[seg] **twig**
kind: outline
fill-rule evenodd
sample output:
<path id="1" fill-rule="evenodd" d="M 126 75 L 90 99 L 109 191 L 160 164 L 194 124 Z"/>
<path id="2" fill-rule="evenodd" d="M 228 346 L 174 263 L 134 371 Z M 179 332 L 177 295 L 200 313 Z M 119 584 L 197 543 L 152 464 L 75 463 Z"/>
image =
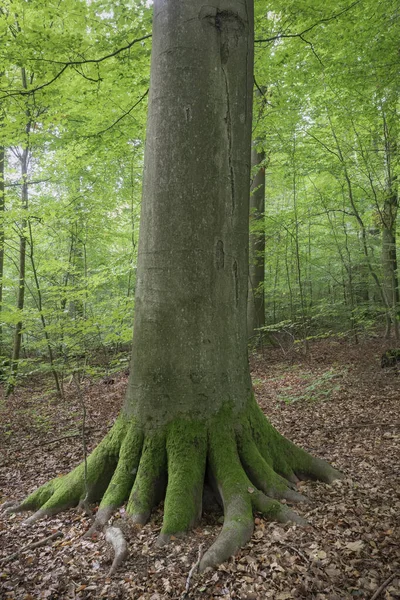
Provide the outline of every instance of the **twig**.
<path id="1" fill-rule="evenodd" d="M 74 373 L 74 382 L 76 387 L 79 400 L 83 410 L 81 432 L 83 453 L 84 457 L 84 474 L 85 496 L 79 503 L 79 506 L 83 508 L 87 515 L 90 515 L 91 513 L 88 502 L 89 494 L 88 477 L 87 456 L 87 449 L 85 433 L 86 419 L 86 407 L 83 396 L 79 380 L 77 373 Z"/>
<path id="2" fill-rule="evenodd" d="M 285 544 L 282 546 L 291 550 L 298 554 L 305 562 L 309 564 L 310 562 L 310 560 L 299 550 L 294 546 L 293 546 Z"/>
<path id="3" fill-rule="evenodd" d="M 26 95 L 30 95 L 49 86 L 57 80 L 69 67 L 82 65 L 91 63 L 96 64 L 100 63 L 125 51 L 130 49 L 135 44 L 152 37 L 152 34 L 148 34 L 138 38 L 134 39 L 126 45 L 104 56 L 97 58 L 72 61 L 67 62 L 39 59 L 29 59 L 27 60 L 50 62 L 57 64 L 63 65 L 59 72 L 50 80 L 34 88 L 23 90 L 10 90 L 8 93 L 7 90 L 0 90 L 5 92 L 3 96 L 0 96 L 0 100 L 9 97 L 19 95 L 25 96 Z"/>
<path id="4" fill-rule="evenodd" d="M 389 423 L 379 422 L 381 423 L 371 422 L 366 422 L 364 423 L 343 425 L 332 427 L 323 427 L 329 431 L 334 431 L 344 429 L 356 429 L 368 427 L 388 427 L 388 428 L 400 426 L 400 422 Z"/>
<path id="5" fill-rule="evenodd" d="M 36 542 L 32 542 L 10 555 L 2 559 L 0 562 L 3 565 L 13 560 L 20 554 L 24 552 L 29 549 L 35 549 L 42 546 L 46 545 L 48 542 L 52 541 L 57 538 L 63 537 L 63 533 L 59 531 L 43 539 Z"/>
<path id="6" fill-rule="evenodd" d="M 2 512 L 9 508 L 14 506 L 16 505 L 16 501 L 12 500 L 11 501 L 7 501 L 0 505 L 0 512 Z"/>
<path id="7" fill-rule="evenodd" d="M 391 576 L 387 578 L 375 592 L 371 598 L 371 600 L 376 600 L 384 589 L 388 586 L 395 577 L 399 575 L 399 573 L 394 572 Z"/>
<path id="8" fill-rule="evenodd" d="M 111 125 L 100 131 L 95 133 L 96 134 L 90 134 L 84 137 L 88 138 L 98 136 L 103 134 L 111 129 L 132 112 L 132 111 L 139 103 L 143 101 L 143 99 L 147 96 L 149 92 L 149 87 L 145 92 L 131 108 L 114 121 Z"/>
<path id="9" fill-rule="evenodd" d="M 285 38 L 293 38 L 300 37 L 309 32 L 319 25 L 336 19 L 345 13 L 358 4 L 359 4 L 360 0 L 357 0 L 341 11 L 329 17 L 324 18 L 303 30 L 303 31 L 299 33 L 295 33 L 283 34 L 281 33 L 265 39 L 255 39 L 253 43 L 273 42 L 271 41 L 279 40 Z"/>
<path id="10" fill-rule="evenodd" d="M 198 552 L 198 555 L 197 560 L 191 568 L 188 575 L 185 587 L 185 590 L 182 595 L 181 598 L 183 600 L 188 596 L 190 585 L 191 579 L 194 573 L 198 568 L 203 554 L 203 548 L 204 544 L 200 544 Z"/>
<path id="11" fill-rule="evenodd" d="M 33 449 L 34 450 L 44 446 L 50 445 L 63 440 L 81 436 L 83 432 L 77 432 L 75 433 L 67 434 L 58 438 L 49 441 L 41 442 L 32 447 L 30 451 L 23 452 L 17 457 L 15 457 L 7 462 L 0 464 L 0 468 L 6 467 L 18 461 L 27 454 L 31 454 Z M 87 427 L 86 432 L 93 430 L 93 427 Z"/>

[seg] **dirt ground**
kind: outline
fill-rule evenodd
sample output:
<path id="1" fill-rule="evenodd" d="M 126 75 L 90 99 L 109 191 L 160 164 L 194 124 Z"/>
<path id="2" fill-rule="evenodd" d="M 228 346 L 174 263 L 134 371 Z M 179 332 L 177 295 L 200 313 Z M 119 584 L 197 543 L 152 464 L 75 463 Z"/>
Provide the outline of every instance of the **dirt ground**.
<path id="1" fill-rule="evenodd" d="M 209 546 L 221 528 L 221 514 L 206 514 L 200 526 L 189 535 L 160 550 L 154 544 L 161 526 L 162 506 L 157 510 L 150 523 L 141 529 L 131 529 L 128 534 L 129 558 L 113 577 L 107 577 L 111 555 L 103 536 L 88 540 L 81 538 L 90 525 L 90 517 L 72 510 L 29 527 L 23 526 L 23 515 L 0 515 L 0 599 L 123 599 L 146 600 L 175 599 L 305 599 L 309 600 L 386 599 L 400 598 L 400 432 L 400 369 L 380 369 L 380 355 L 388 347 L 381 338 L 367 338 L 357 346 L 340 339 L 321 340 L 312 344 L 309 356 L 304 357 L 300 348 L 283 353 L 281 349 L 265 348 L 252 357 L 253 381 L 259 404 L 279 431 L 314 454 L 328 460 L 345 473 L 347 478 L 329 486 L 318 482 L 301 482 L 300 489 L 312 502 L 296 508 L 309 521 L 309 526 L 281 525 L 257 518 L 253 539 L 238 554 L 216 570 L 188 576 L 202 549 Z M 37 381 L 20 387 L 12 398 L 0 402 L 0 503 L 12 499 L 20 499 L 50 478 L 67 472 L 82 459 L 82 439 L 78 432 L 82 421 L 82 407 L 73 385 L 66 386 L 66 397 L 61 403 Z M 88 413 L 86 438 L 90 449 L 101 439 L 118 414 L 126 386 L 126 376 L 121 374 L 112 382 L 86 382 L 83 390 Z M 25 547 L 58 532 L 59 537 L 36 548 Z M 114 518 L 124 517 L 122 508 Z"/>

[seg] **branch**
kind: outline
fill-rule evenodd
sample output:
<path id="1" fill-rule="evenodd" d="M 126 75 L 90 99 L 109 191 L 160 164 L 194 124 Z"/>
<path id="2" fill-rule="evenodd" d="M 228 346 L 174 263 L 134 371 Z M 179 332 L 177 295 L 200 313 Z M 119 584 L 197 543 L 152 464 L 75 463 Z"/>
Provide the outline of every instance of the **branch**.
<path id="1" fill-rule="evenodd" d="M 310 46 L 312 52 L 321 65 L 323 68 L 324 66 L 324 64 L 319 56 L 315 50 L 314 45 L 309 40 L 305 39 L 303 35 L 302 34 L 298 37 L 300 37 L 300 39 Z"/>
<path id="2" fill-rule="evenodd" d="M 337 157 L 340 162 L 343 162 L 339 154 L 333 150 L 326 144 L 310 132 L 306 130 L 305 131 L 306 135 L 310 136 L 313 139 L 325 148 L 327 151 Z"/>
<path id="3" fill-rule="evenodd" d="M 59 531 L 37 542 L 32 542 L 10 555 L 4 558 L 0 562 L 0 564 L 4 565 L 18 557 L 22 553 L 29 549 L 34 549 L 45 545 L 49 542 L 55 539 L 63 536 L 62 532 Z"/>
<path id="4" fill-rule="evenodd" d="M 379 587 L 371 598 L 371 600 L 376 600 L 384 589 L 388 586 L 395 577 L 399 575 L 399 573 L 393 573 L 391 576 L 386 579 L 380 587 Z"/>
<path id="5" fill-rule="evenodd" d="M 199 567 L 203 553 L 203 544 L 200 544 L 199 548 L 198 553 L 197 561 L 194 563 L 189 572 L 186 583 L 185 588 L 185 590 L 181 596 L 182 600 L 188 597 L 191 579 L 194 573 Z"/>
<path id="6" fill-rule="evenodd" d="M 123 119 L 130 114 L 135 107 L 147 96 L 149 92 L 149 87 L 146 91 L 132 107 L 127 111 L 120 116 L 116 121 L 106 128 L 94 134 L 91 134 L 83 137 L 88 138 L 89 138 L 104 134 L 106 132 L 113 128 L 116 125 Z"/>
<path id="7" fill-rule="evenodd" d="M 22 457 L 28 453 L 31 454 L 33 450 L 46 446 L 50 445 L 54 443 L 62 441 L 66 439 L 69 439 L 77 437 L 82 437 L 82 431 L 78 432 L 72 433 L 59 437 L 49 441 L 41 442 L 34 446 L 29 451 L 23 452 L 17 457 L 14 456 L 12 459 L 7 462 L 0 464 L 0 468 L 6 467 L 14 463 L 19 461 Z M 86 427 L 85 430 L 86 433 L 93 429 L 90 427 Z"/>
<path id="8" fill-rule="evenodd" d="M 130 49 L 135 44 L 148 38 L 153 37 L 151 33 L 135 39 L 125 46 L 124 46 L 105 56 L 95 59 L 87 59 L 71 61 L 66 62 L 46 60 L 46 62 L 63 65 L 60 71 L 49 81 L 29 90 L 12 90 L 4 94 L 0 99 L 18 95 L 26 96 L 31 95 L 49 86 L 57 80 L 68 68 L 86 64 L 98 64 L 123 52 Z M 30 60 L 36 61 L 40 59 L 27 59 Z"/>
<path id="9" fill-rule="evenodd" d="M 284 34 L 278 34 L 272 37 L 264 39 L 257 39 L 253 41 L 256 43 L 269 43 L 280 39 L 287 38 L 294 38 L 298 37 L 301 38 L 305 34 L 312 30 L 316 27 L 324 23 L 329 22 L 339 17 L 350 10 L 362 0 L 357 0 L 341 11 L 335 14 L 330 17 L 324 18 L 310 26 L 301 32 L 300 33 Z"/>
<path id="10" fill-rule="evenodd" d="M 6 183 L 4 187 L 8 188 L 11 187 L 15 187 L 25 185 L 23 184 L 29 185 L 33 185 L 37 184 L 44 183 L 51 181 L 51 178 L 46 179 L 33 181 L 27 181 L 23 183 L 18 182 L 14 183 Z"/>

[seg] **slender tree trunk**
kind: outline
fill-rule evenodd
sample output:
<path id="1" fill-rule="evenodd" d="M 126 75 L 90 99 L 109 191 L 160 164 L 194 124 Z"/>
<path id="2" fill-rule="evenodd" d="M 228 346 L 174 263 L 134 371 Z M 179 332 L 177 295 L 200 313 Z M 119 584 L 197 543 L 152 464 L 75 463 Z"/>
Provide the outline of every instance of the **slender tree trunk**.
<path id="1" fill-rule="evenodd" d="M 5 213 L 5 148 L 3 142 L 0 145 L 0 354 L 4 353 L 3 324 L 2 314 L 3 308 L 3 288 L 4 266 L 5 225 L 4 221 Z M 0 118 L 0 130 L 3 131 L 4 123 L 4 118 L 5 116 L 3 111 L 1 111 Z M 4 74 L 4 72 L 0 72 L 0 82 Z M 0 365 L 1 370 L 4 365 Z"/>
<path id="2" fill-rule="evenodd" d="M 203 484 L 206 476 L 223 503 L 225 518 L 221 534 L 200 561 L 200 569 L 215 565 L 229 557 L 250 538 L 253 530 L 253 509 L 279 520 L 304 521 L 273 497 L 294 501 L 302 499 L 292 486 L 299 476 L 308 474 L 329 481 L 340 475 L 325 462 L 312 457 L 281 436 L 264 417 L 252 394 L 248 363 L 246 313 L 248 281 L 248 204 L 250 172 L 253 24 L 253 2 L 249 0 L 224 0 L 208 6 L 195 0 L 155 0 L 154 7 L 152 61 L 135 309 L 134 339 L 128 388 L 124 407 L 115 425 L 86 461 L 64 477 L 54 479 L 32 494 L 15 510 L 39 509 L 30 521 L 84 501 L 102 500 L 93 527 L 104 526 L 116 508 L 128 499 L 126 511 L 134 523 L 145 523 L 156 501 L 165 494 L 164 519 L 158 544 L 188 530 L 201 517 Z"/>
<path id="3" fill-rule="evenodd" d="M 47 327 L 45 316 L 43 310 L 42 294 L 34 256 L 34 243 L 31 223 L 28 221 L 29 241 L 29 255 L 36 288 L 37 297 L 35 300 L 39 314 L 48 351 L 50 366 L 54 379 L 58 396 L 62 398 L 63 393 L 58 374 L 54 362 L 54 358 L 53 351 Z"/>
<path id="4" fill-rule="evenodd" d="M 265 164 L 264 166 L 265 155 L 264 151 L 258 152 L 255 144 L 253 144 L 251 155 L 251 164 L 253 168 L 258 168 L 252 181 L 250 192 L 250 223 L 256 229 L 250 232 L 249 255 L 249 287 L 247 307 L 247 319 L 248 333 L 249 337 L 253 336 L 257 333 L 257 329 L 265 325 L 265 300 L 264 289 L 265 267 L 265 233 L 263 225 L 265 206 Z"/>
<path id="5" fill-rule="evenodd" d="M 19 314 L 19 319 L 16 325 L 13 344 L 10 375 L 6 391 L 6 398 L 14 390 L 21 350 L 22 340 L 23 315 L 25 292 L 26 245 L 27 216 L 28 204 L 28 181 L 27 183 L 29 156 L 30 155 L 29 144 L 29 136 L 32 122 L 31 121 L 30 110 L 26 110 L 27 122 L 25 129 L 26 140 L 20 156 L 21 180 L 21 202 L 22 216 L 20 225 L 19 248 L 19 282 L 17 296 L 17 303 L 16 307 Z M 21 73 L 22 85 L 27 90 L 27 77 L 25 68 L 21 68 Z"/>
<path id="6" fill-rule="evenodd" d="M 393 204 L 393 199 L 385 201 L 383 212 L 382 245 L 383 284 L 385 289 L 385 293 L 391 310 L 391 317 L 386 332 L 386 336 L 390 337 L 390 324 L 393 323 L 396 340 L 399 340 L 399 325 L 398 318 L 399 296 L 399 289 L 397 273 L 396 231 L 396 215 L 392 214 L 397 212 L 397 195 Z"/>
<path id="7" fill-rule="evenodd" d="M 390 335 L 390 324 L 393 324 L 396 341 L 400 341 L 399 316 L 399 286 L 397 264 L 396 231 L 397 226 L 398 200 L 398 177 L 397 170 L 398 166 L 397 145 L 397 124 L 391 128 L 387 120 L 384 109 L 383 111 L 383 117 L 385 148 L 386 184 L 386 195 L 381 215 L 382 225 L 382 253 L 383 275 L 383 284 L 390 309 L 390 318 L 386 333 L 388 338 Z"/>
<path id="8" fill-rule="evenodd" d="M 2 320 L 3 290 L 4 264 L 4 254 L 5 232 L 4 224 L 5 204 L 5 150 L 3 146 L 0 146 L 0 354 L 4 351 L 4 346 Z"/>
<path id="9" fill-rule="evenodd" d="M 18 281 L 17 302 L 16 307 L 19 315 L 19 319 L 15 328 L 11 362 L 10 376 L 6 391 L 7 398 L 14 389 L 17 375 L 22 342 L 23 314 L 25 295 L 26 246 L 27 220 L 26 214 L 28 209 L 28 188 L 27 179 L 29 155 L 29 149 L 26 145 L 23 149 L 20 160 L 21 170 L 21 179 L 22 183 L 21 190 L 21 201 L 22 217 L 20 225 L 19 246 L 19 270 Z M 26 129 L 29 134 L 30 125 Z"/>
<path id="10" fill-rule="evenodd" d="M 358 224 L 360 232 L 360 238 L 362 250 L 364 254 L 369 272 L 375 283 L 378 290 L 384 307 L 386 312 L 386 324 L 387 328 L 390 332 L 391 311 L 391 307 L 387 297 L 385 289 L 377 273 L 372 264 L 367 242 L 367 230 L 364 222 L 358 210 L 355 200 L 353 190 L 353 186 L 339 140 L 334 129 L 331 119 L 329 119 L 331 129 L 335 142 L 337 150 L 337 155 L 342 166 L 346 186 L 351 207 Z"/>
<path id="11" fill-rule="evenodd" d="M 296 272 L 299 290 L 302 327 L 302 335 L 304 343 L 305 353 L 308 354 L 309 350 L 306 305 L 304 292 L 300 253 L 299 232 L 298 206 L 297 199 L 297 179 L 296 156 L 296 135 L 294 135 L 293 156 L 292 154 L 293 166 L 293 206 L 295 225 L 295 233 L 294 240 L 295 250 Z"/>
<path id="12" fill-rule="evenodd" d="M 263 219 L 264 221 L 265 203 L 265 150 L 257 151 L 258 139 L 253 142 L 251 153 L 251 169 L 253 173 L 253 177 L 250 190 L 250 223 L 249 252 L 249 286 L 247 308 L 247 318 L 248 336 L 253 337 L 259 328 L 265 326 L 265 295 L 264 290 L 265 268 L 265 233 Z M 255 94 L 263 103 L 262 92 L 259 88 Z"/>

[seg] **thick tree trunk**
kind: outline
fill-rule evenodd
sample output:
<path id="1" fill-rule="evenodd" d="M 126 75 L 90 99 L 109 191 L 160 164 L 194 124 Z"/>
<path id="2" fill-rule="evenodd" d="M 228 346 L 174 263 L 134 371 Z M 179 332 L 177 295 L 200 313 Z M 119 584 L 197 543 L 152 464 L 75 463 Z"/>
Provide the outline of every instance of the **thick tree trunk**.
<path id="1" fill-rule="evenodd" d="M 155 0 L 152 69 L 139 252 L 134 337 L 130 379 L 124 408 L 111 431 L 84 463 L 64 477 L 54 479 L 37 490 L 13 510 L 39 509 L 29 522 L 81 502 L 102 500 L 93 528 L 104 526 L 117 507 L 127 500 L 126 514 L 136 523 L 145 523 L 156 501 L 165 494 L 163 527 L 158 541 L 163 544 L 171 537 L 187 531 L 201 516 L 203 485 L 206 477 L 223 503 L 225 518 L 221 534 L 202 559 L 200 569 L 224 561 L 251 537 L 253 526 L 253 509 L 281 521 L 302 519 L 275 499 L 298 500 L 302 498 L 293 488 L 298 476 L 310 475 L 328 481 L 340 475 L 325 462 L 312 457 L 281 436 L 265 419 L 252 394 L 248 363 L 246 313 L 248 269 L 248 206 L 250 163 L 253 1 L 249 0 L 220 0 L 212 6 L 193 0 L 183 2 Z"/>
<path id="2" fill-rule="evenodd" d="M 263 163 L 265 158 L 264 151 L 258 152 L 256 146 L 252 145 L 251 160 L 252 167 L 258 167 L 257 171 L 254 175 L 250 190 L 250 222 L 254 222 L 255 230 L 250 232 L 249 261 L 249 287 L 247 309 L 247 319 L 248 333 L 249 337 L 254 336 L 259 328 L 265 326 L 265 301 L 264 292 L 265 262 L 265 235 L 264 228 L 259 228 L 260 223 L 264 217 L 265 205 L 265 167 Z"/>
<path id="3" fill-rule="evenodd" d="M 133 357 L 126 411 L 140 414 L 141 420 L 173 418 L 177 414 L 207 414 L 228 400 L 240 408 L 250 393 L 250 381 L 248 371 L 246 329 L 248 207 L 250 155 L 252 79 L 252 45 L 250 17 L 251 1 L 220 2 L 220 9 L 197 2 L 156 2 L 155 7 L 149 107 L 136 295 Z"/>

